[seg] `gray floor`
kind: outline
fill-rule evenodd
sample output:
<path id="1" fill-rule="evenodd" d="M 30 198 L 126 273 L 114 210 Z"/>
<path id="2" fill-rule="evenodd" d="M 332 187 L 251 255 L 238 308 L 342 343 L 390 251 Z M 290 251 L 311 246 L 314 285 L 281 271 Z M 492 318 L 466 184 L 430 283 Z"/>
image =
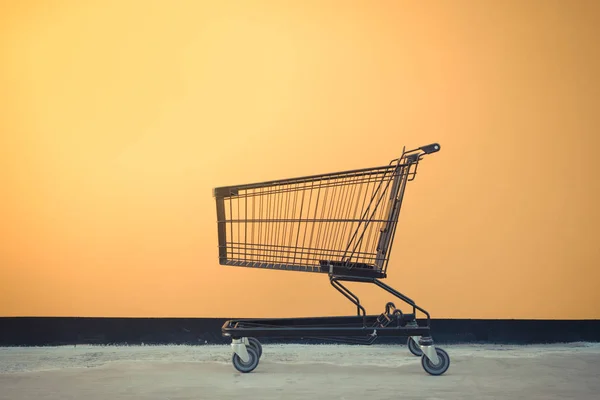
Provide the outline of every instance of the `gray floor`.
<path id="1" fill-rule="evenodd" d="M 477 399 L 600 399 L 600 344 L 575 343 L 562 345 L 534 346 L 444 346 L 451 358 L 451 367 L 444 376 L 429 376 L 422 368 L 419 359 L 411 355 L 405 346 L 318 346 L 282 345 L 264 346 L 264 353 L 258 368 L 250 374 L 240 374 L 230 365 L 231 352 L 229 346 L 152 346 L 118 347 L 89 346 L 40 348 L 0 348 L 0 400 L 99 399 L 261 399 Z"/>

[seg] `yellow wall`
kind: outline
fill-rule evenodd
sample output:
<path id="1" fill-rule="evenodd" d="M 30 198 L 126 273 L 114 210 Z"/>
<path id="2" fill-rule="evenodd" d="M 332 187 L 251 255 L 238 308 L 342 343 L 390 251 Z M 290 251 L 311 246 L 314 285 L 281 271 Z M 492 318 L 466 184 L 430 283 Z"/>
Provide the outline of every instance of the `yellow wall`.
<path id="1" fill-rule="evenodd" d="M 213 187 L 386 164 L 406 147 L 439 142 L 443 150 L 425 160 L 407 192 L 387 280 L 440 318 L 600 318 L 600 200 L 599 79 L 600 1 L 209 1 L 66 1 L 4 1 L 1 12 L 0 113 L 0 316 L 275 316 L 353 313 L 354 308 L 330 286 L 325 275 L 219 267 Z M 367 311 L 381 312 L 388 297 L 364 287 Z"/>

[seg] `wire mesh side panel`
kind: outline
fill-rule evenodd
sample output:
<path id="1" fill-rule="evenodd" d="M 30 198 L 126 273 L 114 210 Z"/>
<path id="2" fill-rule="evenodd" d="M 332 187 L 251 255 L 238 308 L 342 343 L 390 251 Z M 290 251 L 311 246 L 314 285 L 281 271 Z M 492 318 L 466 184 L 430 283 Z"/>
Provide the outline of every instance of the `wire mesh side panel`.
<path id="1" fill-rule="evenodd" d="M 388 250 L 397 222 L 399 203 L 408 175 L 401 164 L 340 173 L 215 189 L 219 232 L 220 264 L 313 272 L 323 272 L 323 267 L 331 265 L 382 270 L 387 263 Z"/>

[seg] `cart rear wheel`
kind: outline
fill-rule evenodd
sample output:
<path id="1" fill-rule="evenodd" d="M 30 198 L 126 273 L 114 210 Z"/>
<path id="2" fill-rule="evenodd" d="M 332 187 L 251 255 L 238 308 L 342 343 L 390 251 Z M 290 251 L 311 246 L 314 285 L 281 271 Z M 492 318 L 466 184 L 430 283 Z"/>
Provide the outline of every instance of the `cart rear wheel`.
<path id="1" fill-rule="evenodd" d="M 255 350 L 257 354 L 259 359 L 261 358 L 262 354 L 262 347 L 261 343 L 257 339 L 253 337 L 249 337 L 248 339 L 249 345 L 250 346 Z"/>
<path id="2" fill-rule="evenodd" d="M 440 348 L 436 348 L 436 352 L 438 357 L 438 363 L 434 365 L 430 359 L 423 353 L 422 360 L 422 366 L 426 372 L 432 375 L 441 375 L 446 372 L 450 365 L 450 360 L 449 356 L 446 351 Z"/>
<path id="3" fill-rule="evenodd" d="M 407 346 L 410 352 L 414 355 L 418 357 L 422 357 L 423 353 L 419 345 L 412 337 L 408 337 L 407 344 Z"/>
<path id="4" fill-rule="evenodd" d="M 258 365 L 259 361 L 259 357 L 255 349 L 251 346 L 247 346 L 246 348 L 249 358 L 248 362 L 244 362 L 238 355 L 234 353 L 232 357 L 232 362 L 235 368 L 240 372 L 244 373 L 248 373 L 254 370 Z"/>

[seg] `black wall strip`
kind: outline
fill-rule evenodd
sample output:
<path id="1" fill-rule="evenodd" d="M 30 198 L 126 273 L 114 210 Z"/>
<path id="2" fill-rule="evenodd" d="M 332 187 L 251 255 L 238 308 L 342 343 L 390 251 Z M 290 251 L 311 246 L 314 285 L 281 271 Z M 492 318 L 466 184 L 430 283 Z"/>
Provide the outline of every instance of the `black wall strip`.
<path id="1" fill-rule="evenodd" d="M 0 317 L 0 346 L 34 346 L 92 344 L 128 344 L 132 345 L 145 344 L 225 344 L 231 341 L 222 337 L 220 329 L 226 319 L 206 318 L 87 318 L 65 317 Z M 600 342 L 600 320 L 488 320 L 466 319 L 438 319 L 431 322 L 432 336 L 436 343 L 476 343 L 523 344 L 574 342 L 580 341 L 593 342 Z M 327 343 L 322 341 L 298 339 L 277 339 L 269 340 L 261 338 L 262 343 Z M 407 338 L 380 338 L 374 343 L 404 343 Z"/>

